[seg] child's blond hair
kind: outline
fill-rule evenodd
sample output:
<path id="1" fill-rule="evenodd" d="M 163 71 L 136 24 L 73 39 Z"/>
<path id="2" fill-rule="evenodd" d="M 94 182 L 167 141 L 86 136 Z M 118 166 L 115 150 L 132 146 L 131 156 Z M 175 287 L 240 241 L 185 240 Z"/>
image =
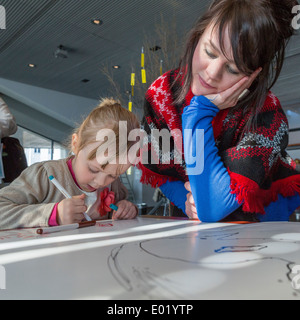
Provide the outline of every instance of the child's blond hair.
<path id="1" fill-rule="evenodd" d="M 138 129 L 140 128 L 140 124 L 135 114 L 126 109 L 122 107 L 119 101 L 112 98 L 102 98 L 100 103 L 87 117 L 77 129 L 73 132 L 76 133 L 78 137 L 78 143 L 77 148 L 78 152 L 88 145 L 97 142 L 97 134 L 100 130 L 109 128 L 108 129 L 112 130 L 115 134 L 116 140 L 116 149 L 115 158 L 119 157 L 119 125 L 120 121 L 127 122 L 127 146 L 122 146 L 128 152 L 131 146 L 136 143 L 128 140 L 128 136 L 131 130 Z M 88 160 L 92 160 L 96 158 L 97 151 L 98 147 L 96 149 L 92 150 L 88 156 Z M 103 169 L 107 164 L 107 163 L 102 165 Z"/>

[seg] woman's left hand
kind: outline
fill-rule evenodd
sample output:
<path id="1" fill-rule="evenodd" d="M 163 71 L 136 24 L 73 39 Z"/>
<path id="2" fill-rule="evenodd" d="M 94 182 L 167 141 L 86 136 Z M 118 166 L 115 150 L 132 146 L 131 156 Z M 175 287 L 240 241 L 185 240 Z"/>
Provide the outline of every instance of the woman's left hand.
<path id="1" fill-rule="evenodd" d="M 244 92 L 247 89 L 251 86 L 253 82 L 261 71 L 262 69 L 263 68 L 259 68 L 254 72 L 252 73 L 250 77 L 244 77 L 238 82 L 230 88 L 226 90 L 215 95 L 210 95 L 204 96 L 207 98 L 215 105 L 221 110 L 233 107 L 237 104 L 240 97 Z"/>
<path id="2" fill-rule="evenodd" d="M 135 219 L 138 213 L 138 209 L 132 202 L 125 200 L 121 200 L 116 204 L 118 208 L 118 210 L 117 211 L 113 211 L 113 215 L 112 217 L 113 219 L 124 220 Z"/>
<path id="3" fill-rule="evenodd" d="M 191 189 L 190 182 L 186 182 L 184 186 L 185 186 L 186 190 L 190 192 L 187 195 L 187 201 L 185 202 L 186 210 L 186 215 L 190 218 L 188 219 L 199 220 L 197 213 L 197 211 Z"/>

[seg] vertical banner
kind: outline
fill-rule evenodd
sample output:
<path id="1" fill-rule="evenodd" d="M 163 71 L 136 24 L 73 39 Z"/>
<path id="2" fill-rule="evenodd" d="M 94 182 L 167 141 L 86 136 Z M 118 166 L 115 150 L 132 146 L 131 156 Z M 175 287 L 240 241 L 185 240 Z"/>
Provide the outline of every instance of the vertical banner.
<path id="1" fill-rule="evenodd" d="M 135 74 L 133 71 L 131 74 L 131 86 L 132 90 L 131 95 L 134 96 L 134 92 L 135 80 Z"/>
<path id="2" fill-rule="evenodd" d="M 128 109 L 131 113 L 132 111 L 133 103 L 132 102 L 131 95 L 129 95 Z"/>
<path id="3" fill-rule="evenodd" d="M 145 84 L 147 83 L 146 78 L 145 62 L 145 58 L 144 47 L 142 47 L 141 54 L 141 73 L 142 83 Z"/>

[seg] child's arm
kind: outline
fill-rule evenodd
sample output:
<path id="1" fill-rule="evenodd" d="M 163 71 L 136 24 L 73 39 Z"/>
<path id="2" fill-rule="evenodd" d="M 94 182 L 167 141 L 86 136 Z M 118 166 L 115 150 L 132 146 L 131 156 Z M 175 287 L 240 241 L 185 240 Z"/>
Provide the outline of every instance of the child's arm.
<path id="1" fill-rule="evenodd" d="M 63 199 L 58 197 L 54 198 L 53 197 L 55 193 L 54 187 L 49 185 L 50 184 L 47 173 L 41 163 L 30 167 L 23 171 L 19 177 L 8 186 L 0 190 L 0 230 L 6 229 L 25 228 L 41 226 L 48 226 L 49 218 L 56 203 Z"/>
<path id="2" fill-rule="evenodd" d="M 49 194 L 49 188 L 50 188 L 46 172 L 42 166 L 38 165 L 34 165 L 24 170 L 18 178 L 8 186 L 0 190 L 0 230 L 7 229 L 42 226 L 48 226 L 48 221 L 56 202 L 50 203 L 45 201 Z"/>

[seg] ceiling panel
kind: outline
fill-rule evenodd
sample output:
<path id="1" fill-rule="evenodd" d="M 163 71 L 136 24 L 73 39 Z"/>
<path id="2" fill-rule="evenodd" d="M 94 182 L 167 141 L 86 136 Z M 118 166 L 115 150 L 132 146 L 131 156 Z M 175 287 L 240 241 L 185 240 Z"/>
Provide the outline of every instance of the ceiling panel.
<path id="1" fill-rule="evenodd" d="M 107 95 L 111 88 L 107 78 L 101 71 L 101 65 L 111 66 L 115 64 L 121 65 L 121 69 L 112 71 L 113 77 L 119 84 L 123 92 L 129 89 L 131 68 L 139 63 L 141 47 L 146 37 L 151 38 L 154 45 L 159 45 L 155 29 L 160 23 L 162 15 L 167 27 L 176 19 L 177 35 L 182 43 L 185 39 L 185 35 L 198 17 L 202 15 L 210 0 L 79 0 L 2 0 L 1 4 L 6 8 L 7 16 L 7 30 L 0 30 L 0 77 L 40 87 L 94 99 Z M 282 105 L 286 107 L 293 105 L 293 108 L 300 107 L 300 90 L 299 86 L 300 66 L 300 37 L 299 32 L 289 44 L 286 60 L 282 74 L 273 91 L 281 99 Z M 69 50 L 68 59 L 55 59 L 54 52 L 59 45 L 63 45 Z M 97 27 L 91 23 L 91 18 L 99 18 L 103 20 L 103 25 Z M 33 63 L 38 66 L 34 69 L 28 68 L 28 63 Z M 88 83 L 81 83 L 82 79 L 90 79 Z"/>
<path id="2" fill-rule="evenodd" d="M 151 31 L 160 20 L 161 15 L 165 15 L 168 19 L 176 14 L 180 16 L 188 16 L 192 12 L 194 18 L 189 18 L 180 32 L 184 34 L 197 16 L 196 11 L 201 12 L 207 1 L 172 1 L 168 0 L 160 1 L 145 1 L 135 0 L 121 1 L 95 0 L 83 1 L 79 0 L 39 1 L 34 0 L 28 1 L 11 0 L 2 2 L 7 12 L 7 30 L 0 32 L 0 55 L 1 77 L 68 93 L 81 95 L 92 98 L 96 98 L 107 91 L 107 79 L 101 74 L 100 66 L 104 64 L 118 64 L 123 68 L 115 75 L 122 86 L 130 76 L 131 66 L 139 60 L 140 52 L 145 34 Z M 63 45 L 69 49 L 69 58 L 63 60 L 54 58 L 54 52 L 59 45 Z M 98 17 L 104 21 L 103 25 L 99 27 L 92 24 L 90 19 Z M 36 69 L 30 70 L 27 66 L 29 62 L 37 65 Z M 82 84 L 81 80 L 87 78 L 91 80 L 88 84 Z"/>

